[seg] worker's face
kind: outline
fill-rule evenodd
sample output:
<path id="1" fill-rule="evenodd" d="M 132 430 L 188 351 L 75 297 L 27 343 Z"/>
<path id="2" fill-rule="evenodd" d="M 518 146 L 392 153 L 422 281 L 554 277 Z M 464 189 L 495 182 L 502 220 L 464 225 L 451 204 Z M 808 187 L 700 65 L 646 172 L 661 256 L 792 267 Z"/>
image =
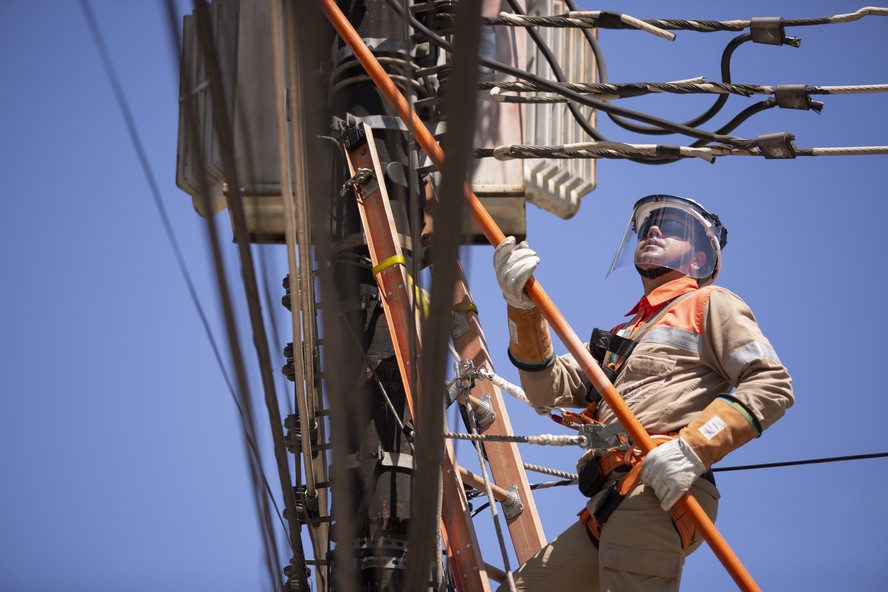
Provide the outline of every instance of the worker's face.
<path id="1" fill-rule="evenodd" d="M 652 213 L 640 226 L 637 233 L 638 239 L 635 255 L 635 261 L 638 266 L 644 269 L 649 269 L 664 266 L 676 269 L 672 266 L 677 262 L 683 262 L 676 270 L 686 272 L 685 268 L 695 262 L 701 255 L 705 263 L 705 254 L 701 252 L 689 256 L 693 248 L 693 225 L 687 218 L 680 213 L 674 213 L 669 210 L 659 210 Z"/>

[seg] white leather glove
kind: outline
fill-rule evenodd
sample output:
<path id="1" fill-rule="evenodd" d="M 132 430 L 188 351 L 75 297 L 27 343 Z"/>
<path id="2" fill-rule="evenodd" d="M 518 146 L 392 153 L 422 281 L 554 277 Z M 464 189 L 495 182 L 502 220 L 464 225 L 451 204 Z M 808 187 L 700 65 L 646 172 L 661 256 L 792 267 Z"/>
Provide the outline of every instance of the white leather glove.
<path id="1" fill-rule="evenodd" d="M 703 463 L 686 442 L 679 437 L 656 447 L 644 457 L 640 477 L 642 482 L 653 489 L 660 501 L 661 509 L 668 511 L 687 492 L 695 481 L 706 469 Z"/>
<path id="2" fill-rule="evenodd" d="M 524 241 L 516 246 L 516 240 L 514 236 L 508 236 L 497 247 L 494 254 L 494 264 L 497 280 L 507 303 L 516 308 L 527 310 L 535 309 L 535 304 L 523 290 L 525 285 L 534 272 L 540 261 L 539 257 Z"/>

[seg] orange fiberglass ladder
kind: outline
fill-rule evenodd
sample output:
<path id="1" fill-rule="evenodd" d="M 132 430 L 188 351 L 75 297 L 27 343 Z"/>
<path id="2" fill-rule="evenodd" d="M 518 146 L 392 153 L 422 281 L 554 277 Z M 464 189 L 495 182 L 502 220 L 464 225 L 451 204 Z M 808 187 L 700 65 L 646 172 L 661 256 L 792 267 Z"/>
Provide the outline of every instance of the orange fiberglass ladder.
<path id="1" fill-rule="evenodd" d="M 362 123 L 359 132 L 346 143 L 345 152 L 376 280 L 395 350 L 411 414 L 415 417 L 419 393 L 415 392 L 417 366 L 411 362 L 411 352 L 415 353 L 413 360 L 419 359 L 419 327 L 414 299 L 413 283 L 407 272 L 395 226 L 379 160 L 370 128 Z M 452 444 L 446 440 L 443 467 L 442 529 L 446 535 L 447 552 L 457 589 L 461 592 L 489 591 L 488 575 L 480 551 L 463 486 L 462 475 L 472 476 L 457 465 Z M 516 494 L 519 501 L 517 511 L 505 511 L 517 558 L 523 562 L 543 547 L 545 537 L 517 448 L 514 443 L 487 442 L 485 448 L 490 466 L 499 491 L 507 489 Z M 458 330 L 454 332 L 454 342 L 458 355 L 478 366 L 492 367 L 476 313 L 466 304 L 472 302 L 464 277 L 461 273 L 455 296 L 459 316 Z M 474 398 L 488 400 L 496 418 L 484 428 L 485 433 L 511 435 L 511 429 L 499 389 L 487 381 L 477 380 L 469 394 Z"/>

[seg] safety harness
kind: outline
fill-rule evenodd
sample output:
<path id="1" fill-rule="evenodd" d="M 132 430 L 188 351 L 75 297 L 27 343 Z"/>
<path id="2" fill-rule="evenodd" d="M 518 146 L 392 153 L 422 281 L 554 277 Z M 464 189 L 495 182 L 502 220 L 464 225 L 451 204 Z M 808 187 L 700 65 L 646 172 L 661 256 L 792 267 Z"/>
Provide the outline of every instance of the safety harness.
<path id="1" fill-rule="evenodd" d="M 585 506 L 579 514 L 580 520 L 585 523 L 591 541 L 597 548 L 601 535 L 602 527 L 627 495 L 639 484 L 643 455 L 642 451 L 634 447 L 625 433 L 617 434 L 618 445 L 608 449 L 605 454 L 585 465 L 579 473 L 579 488 L 584 495 L 591 498 L 598 494 L 604 485 L 616 473 L 623 473 L 600 498 L 591 513 Z M 637 344 L 675 305 L 695 292 L 691 291 L 680 295 L 665 305 L 649 321 L 630 327 L 631 321 L 620 326 L 615 333 L 594 328 L 589 344 L 590 352 L 601 365 L 610 382 L 614 382 Z M 565 410 L 558 420 L 561 424 L 574 429 L 590 424 L 605 427 L 595 417 L 602 397 L 591 384 L 585 396 L 589 404 L 580 414 Z M 681 541 L 682 549 L 686 550 L 690 544 L 695 530 L 690 517 L 676 504 L 669 512 Z M 651 435 L 655 441 L 665 442 L 678 436 L 677 432 L 665 434 Z M 709 471 L 701 476 L 714 484 L 713 474 Z"/>
<path id="2" fill-rule="evenodd" d="M 589 343 L 590 352 L 599 364 L 610 382 L 614 383 L 635 347 L 641 340 L 665 315 L 668 311 L 695 291 L 690 291 L 678 296 L 663 306 L 654 316 L 644 323 L 638 323 L 630 329 L 631 321 L 620 325 L 615 333 L 595 328 L 592 332 Z M 585 397 L 589 404 L 580 414 L 565 410 L 557 421 L 568 428 L 578 429 L 579 425 L 600 423 L 594 419 L 602 397 L 590 383 Z"/>

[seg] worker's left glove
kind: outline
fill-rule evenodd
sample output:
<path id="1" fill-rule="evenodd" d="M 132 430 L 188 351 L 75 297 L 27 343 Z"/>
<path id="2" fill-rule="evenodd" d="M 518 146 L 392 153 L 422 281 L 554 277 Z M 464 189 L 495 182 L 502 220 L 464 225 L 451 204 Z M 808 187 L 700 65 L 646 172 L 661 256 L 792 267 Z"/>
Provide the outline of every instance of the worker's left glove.
<path id="1" fill-rule="evenodd" d="M 649 452 L 643 459 L 640 479 L 647 486 L 652 488 L 660 501 L 661 509 L 668 511 L 683 496 L 706 469 L 702 461 L 686 442 L 679 437 L 658 446 Z"/>

